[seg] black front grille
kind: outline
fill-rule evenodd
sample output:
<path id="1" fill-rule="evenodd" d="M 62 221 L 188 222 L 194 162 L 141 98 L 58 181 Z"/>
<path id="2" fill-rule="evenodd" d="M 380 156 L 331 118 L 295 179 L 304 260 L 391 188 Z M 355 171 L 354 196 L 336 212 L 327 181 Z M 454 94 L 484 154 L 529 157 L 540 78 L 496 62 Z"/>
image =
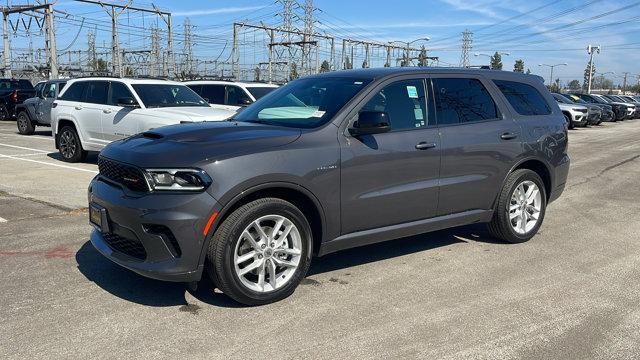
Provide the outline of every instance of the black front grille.
<path id="1" fill-rule="evenodd" d="M 103 157 L 99 157 L 98 161 L 99 171 L 101 175 L 112 181 L 122 185 L 134 191 L 143 192 L 149 191 L 149 189 L 143 174 L 142 170 L 136 167 L 107 159 Z"/>
<path id="2" fill-rule="evenodd" d="M 119 252 L 140 260 L 145 260 L 147 256 L 146 251 L 139 240 L 126 238 L 116 234 L 110 233 L 106 234 L 103 234 L 105 241 L 112 250 Z"/>

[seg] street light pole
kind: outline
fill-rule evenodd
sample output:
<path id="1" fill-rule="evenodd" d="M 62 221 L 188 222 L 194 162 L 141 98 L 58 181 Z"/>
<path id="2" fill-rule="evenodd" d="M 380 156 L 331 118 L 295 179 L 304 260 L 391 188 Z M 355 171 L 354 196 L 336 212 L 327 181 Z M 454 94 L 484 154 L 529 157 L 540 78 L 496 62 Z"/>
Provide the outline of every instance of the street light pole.
<path id="1" fill-rule="evenodd" d="M 404 66 L 408 66 L 410 65 L 411 57 L 410 53 L 411 49 L 411 44 L 412 44 L 418 41 L 429 41 L 430 39 L 429 37 L 425 37 L 423 38 L 415 39 L 415 40 L 407 42 L 393 41 L 389 42 L 389 44 L 397 43 L 399 42 L 405 45 L 406 45 L 404 57 Z"/>
<path id="2" fill-rule="evenodd" d="M 566 66 L 569 64 L 565 63 L 562 63 L 558 64 L 551 65 L 545 64 L 540 64 L 537 66 L 545 66 L 550 67 L 550 78 L 549 85 L 550 87 L 553 82 L 553 72 L 555 67 L 560 66 Z"/>
<path id="3" fill-rule="evenodd" d="M 594 52 L 600 53 L 600 46 L 596 46 L 588 45 L 587 49 L 588 53 L 590 56 L 589 64 L 588 85 L 588 94 L 592 93 L 591 92 L 592 81 L 593 69 L 593 58 Z"/>

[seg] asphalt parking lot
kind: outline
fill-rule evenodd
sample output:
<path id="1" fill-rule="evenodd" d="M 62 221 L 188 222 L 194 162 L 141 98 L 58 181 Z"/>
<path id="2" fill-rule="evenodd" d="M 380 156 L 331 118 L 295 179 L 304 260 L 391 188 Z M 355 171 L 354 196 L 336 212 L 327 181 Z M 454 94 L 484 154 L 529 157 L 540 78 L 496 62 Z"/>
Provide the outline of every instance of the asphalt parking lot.
<path id="1" fill-rule="evenodd" d="M 14 123 L 0 122 L 0 334 L 0 357 L 4 359 L 45 358 L 134 358 L 151 359 L 176 357 L 220 359 L 287 358 L 345 359 L 349 358 L 500 359 L 636 358 L 640 352 L 640 200 L 640 120 L 635 120 L 570 131 L 571 174 L 565 194 L 549 207 L 542 230 L 529 244 L 509 245 L 492 241 L 482 227 L 465 227 L 346 251 L 315 260 L 309 275 L 293 296 L 276 304 L 253 308 L 242 308 L 223 295 L 201 289 L 192 295 L 183 285 L 150 280 L 113 265 L 94 250 L 88 240 L 90 229 L 85 212 L 87 184 L 97 171 L 95 154 L 82 164 L 65 164 L 58 159 L 49 132 L 40 128 L 34 137 L 18 136 Z"/>

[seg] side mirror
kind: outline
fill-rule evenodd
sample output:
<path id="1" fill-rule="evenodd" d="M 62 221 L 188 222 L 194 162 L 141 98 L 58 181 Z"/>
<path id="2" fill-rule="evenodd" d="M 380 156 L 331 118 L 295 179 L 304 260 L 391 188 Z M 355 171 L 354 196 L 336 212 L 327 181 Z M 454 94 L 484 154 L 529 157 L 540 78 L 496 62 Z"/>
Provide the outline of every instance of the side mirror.
<path id="1" fill-rule="evenodd" d="M 130 97 L 126 97 L 122 98 L 119 98 L 118 101 L 118 105 L 124 107 L 138 107 L 136 100 Z"/>
<path id="2" fill-rule="evenodd" d="M 251 99 L 245 97 L 238 100 L 238 105 L 241 106 L 247 106 L 252 104 L 252 103 Z"/>
<path id="3" fill-rule="evenodd" d="M 389 132 L 391 129 L 389 122 L 389 115 L 385 112 L 364 111 L 359 113 L 358 120 L 354 122 L 353 127 L 349 128 L 349 131 L 352 136 L 368 135 Z"/>

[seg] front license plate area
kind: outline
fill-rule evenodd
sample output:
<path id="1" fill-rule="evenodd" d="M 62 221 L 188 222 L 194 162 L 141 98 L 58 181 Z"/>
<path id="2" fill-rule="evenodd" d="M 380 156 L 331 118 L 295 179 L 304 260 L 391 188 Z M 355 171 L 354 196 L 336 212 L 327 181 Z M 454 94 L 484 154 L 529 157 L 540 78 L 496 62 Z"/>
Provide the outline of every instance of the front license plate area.
<path id="1" fill-rule="evenodd" d="M 98 205 L 92 203 L 89 207 L 89 219 L 91 224 L 99 230 L 104 233 L 108 233 L 109 231 L 107 212 L 106 209 Z"/>

